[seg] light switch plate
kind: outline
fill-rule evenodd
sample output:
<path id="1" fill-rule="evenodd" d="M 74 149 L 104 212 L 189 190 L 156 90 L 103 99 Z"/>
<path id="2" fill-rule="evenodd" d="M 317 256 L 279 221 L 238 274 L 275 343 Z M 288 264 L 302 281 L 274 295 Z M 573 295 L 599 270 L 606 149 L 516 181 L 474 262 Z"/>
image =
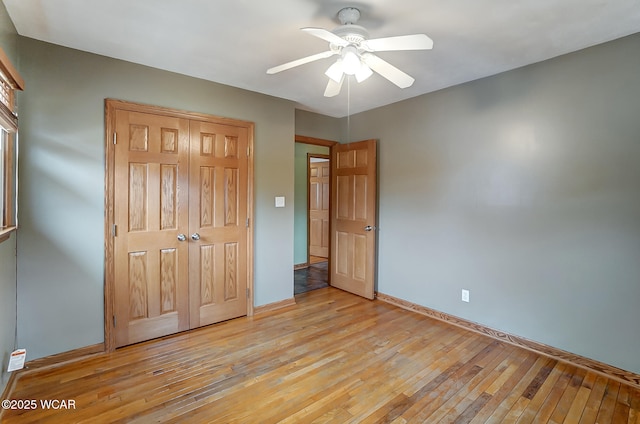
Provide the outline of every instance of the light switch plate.
<path id="1" fill-rule="evenodd" d="M 281 207 L 285 207 L 285 197 L 283 196 L 276 196 L 275 199 L 275 207 L 279 208 Z"/>

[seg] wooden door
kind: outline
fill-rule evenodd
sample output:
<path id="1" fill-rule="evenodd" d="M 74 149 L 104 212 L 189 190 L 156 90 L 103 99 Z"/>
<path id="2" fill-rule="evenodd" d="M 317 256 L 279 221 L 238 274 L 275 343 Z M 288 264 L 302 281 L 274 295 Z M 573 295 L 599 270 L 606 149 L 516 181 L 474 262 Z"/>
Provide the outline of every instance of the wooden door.
<path id="1" fill-rule="evenodd" d="M 171 118 L 150 114 L 117 110 L 115 129 L 118 138 L 115 146 L 114 239 L 114 319 L 116 346 L 121 346 L 189 329 L 188 276 L 188 243 L 179 241 L 178 234 L 188 233 L 188 198 L 187 194 L 189 157 L 189 123 L 187 119 Z"/>
<path id="2" fill-rule="evenodd" d="M 377 191 L 376 186 L 376 144 L 375 139 L 347 144 L 339 144 L 332 147 L 332 171 L 331 175 L 332 185 L 331 220 L 332 224 L 331 277 L 331 285 L 369 299 L 374 299 L 376 244 L 377 233 L 376 224 Z"/>
<path id="3" fill-rule="evenodd" d="M 191 121 L 190 208 L 190 253 L 190 312 L 192 328 L 242 316 L 247 314 L 248 242 L 248 167 L 249 153 L 247 128 L 196 121 Z"/>
<path id="4" fill-rule="evenodd" d="M 308 172 L 309 178 L 308 190 L 309 194 L 308 221 L 309 233 L 309 255 L 325 258 L 329 258 L 329 206 L 330 162 L 328 159 L 321 161 L 311 161 L 317 157 L 313 156 L 310 159 Z"/>

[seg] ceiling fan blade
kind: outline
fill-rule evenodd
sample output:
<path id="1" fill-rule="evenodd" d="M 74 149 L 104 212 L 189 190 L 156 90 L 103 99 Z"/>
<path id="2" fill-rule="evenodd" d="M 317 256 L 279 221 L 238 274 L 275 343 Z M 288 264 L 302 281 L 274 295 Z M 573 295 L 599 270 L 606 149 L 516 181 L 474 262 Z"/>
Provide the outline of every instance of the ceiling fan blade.
<path id="1" fill-rule="evenodd" d="M 343 74 L 339 82 L 337 82 L 330 78 L 325 91 L 324 94 L 325 97 L 333 97 L 339 94 L 344 80 L 344 74 Z"/>
<path id="2" fill-rule="evenodd" d="M 372 51 L 391 51 L 414 50 L 428 50 L 433 48 L 433 42 L 429 37 L 424 34 L 413 34 L 415 35 L 410 35 L 390 37 L 366 40 L 361 43 L 361 46 L 367 50 Z"/>
<path id="3" fill-rule="evenodd" d="M 267 74 L 274 74 L 298 66 L 318 60 L 322 59 L 327 58 L 337 53 L 333 51 L 327 51 L 299 59 L 277 66 L 271 68 L 267 70 Z"/>
<path id="4" fill-rule="evenodd" d="M 377 56 L 370 53 L 364 53 L 362 56 L 362 60 L 374 71 L 378 73 L 396 85 L 401 88 L 406 88 L 412 85 L 415 80 L 410 76 Z"/>
<path id="5" fill-rule="evenodd" d="M 341 47 L 348 46 L 349 42 L 327 30 L 320 28 L 316 28 L 309 27 L 305 28 L 302 28 L 302 31 L 306 32 L 318 38 L 322 39 L 338 46 L 343 46 Z"/>

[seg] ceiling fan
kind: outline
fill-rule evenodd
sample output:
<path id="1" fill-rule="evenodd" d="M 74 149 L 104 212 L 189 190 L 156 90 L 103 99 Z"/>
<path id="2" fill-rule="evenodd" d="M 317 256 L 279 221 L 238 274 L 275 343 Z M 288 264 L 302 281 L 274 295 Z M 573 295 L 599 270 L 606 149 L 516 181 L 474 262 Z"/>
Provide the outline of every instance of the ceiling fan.
<path id="1" fill-rule="evenodd" d="M 273 74 L 318 60 L 338 55 L 337 61 L 329 67 L 325 74 L 330 78 L 323 96 L 330 97 L 336 96 L 340 91 L 346 75 L 353 75 L 359 83 L 372 75 L 374 71 L 401 88 L 406 88 L 412 85 L 415 79 L 374 54 L 374 52 L 389 51 L 420 50 L 432 49 L 434 43 L 426 34 L 417 34 L 373 39 L 369 39 L 369 32 L 363 27 L 356 24 L 360 17 L 360 12 L 357 8 L 347 7 L 338 11 L 338 18 L 342 25 L 331 31 L 320 28 L 301 28 L 306 33 L 329 42 L 329 50 L 299 59 L 268 69 L 267 74 Z"/>

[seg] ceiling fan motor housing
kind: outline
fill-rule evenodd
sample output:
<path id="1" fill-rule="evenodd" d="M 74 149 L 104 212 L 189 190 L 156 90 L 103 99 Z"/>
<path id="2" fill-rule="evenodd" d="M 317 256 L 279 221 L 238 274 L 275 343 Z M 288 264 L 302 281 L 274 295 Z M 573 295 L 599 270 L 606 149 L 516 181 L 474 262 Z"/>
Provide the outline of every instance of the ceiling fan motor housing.
<path id="1" fill-rule="evenodd" d="M 364 40 L 369 39 L 369 34 L 367 30 L 363 27 L 358 25 L 350 24 L 346 24 L 348 25 L 343 25 L 336 28 L 332 31 L 334 34 L 342 38 L 351 44 L 357 45 Z"/>
<path id="2" fill-rule="evenodd" d="M 340 10 L 337 16 L 342 25 L 334 29 L 332 32 L 336 35 L 347 41 L 349 43 L 359 47 L 359 44 L 363 41 L 369 38 L 369 32 L 363 27 L 356 24 L 360 17 L 360 12 L 357 8 L 347 7 Z"/>

